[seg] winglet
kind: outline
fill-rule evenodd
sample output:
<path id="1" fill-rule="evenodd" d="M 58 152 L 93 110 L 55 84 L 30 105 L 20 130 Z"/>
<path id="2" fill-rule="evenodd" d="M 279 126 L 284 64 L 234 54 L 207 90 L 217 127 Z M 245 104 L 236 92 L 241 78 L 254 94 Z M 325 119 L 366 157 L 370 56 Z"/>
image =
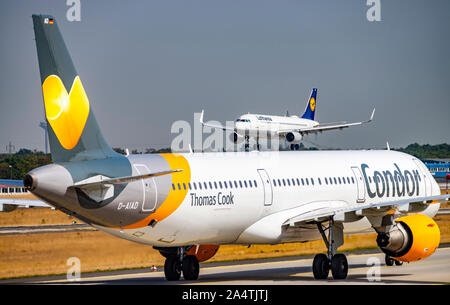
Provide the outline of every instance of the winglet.
<path id="1" fill-rule="evenodd" d="M 200 115 L 200 119 L 199 120 L 202 125 L 204 125 L 203 116 L 204 118 L 204 111 L 202 108 L 202 111 Z"/>
<path id="2" fill-rule="evenodd" d="M 372 112 L 369 120 L 367 121 L 370 122 L 373 120 L 373 119 L 375 111 L 375 106 Z"/>

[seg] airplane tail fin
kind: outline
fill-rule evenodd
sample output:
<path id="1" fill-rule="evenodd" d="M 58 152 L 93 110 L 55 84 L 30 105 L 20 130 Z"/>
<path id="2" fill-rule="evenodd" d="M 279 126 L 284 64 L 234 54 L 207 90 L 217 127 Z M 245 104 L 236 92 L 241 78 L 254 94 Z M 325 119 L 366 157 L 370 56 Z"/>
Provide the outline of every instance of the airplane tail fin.
<path id="1" fill-rule="evenodd" d="M 313 120 L 314 120 L 315 110 L 316 106 L 317 92 L 317 88 L 313 88 L 304 113 L 302 116 L 302 118 Z"/>
<path id="2" fill-rule="evenodd" d="M 77 72 L 73 64 L 55 19 L 51 16 L 45 15 L 32 15 L 39 66 L 47 126 L 51 153 L 53 162 L 63 162 L 100 159 L 111 157 L 118 155 L 106 142 L 99 128 L 89 101 Z"/>

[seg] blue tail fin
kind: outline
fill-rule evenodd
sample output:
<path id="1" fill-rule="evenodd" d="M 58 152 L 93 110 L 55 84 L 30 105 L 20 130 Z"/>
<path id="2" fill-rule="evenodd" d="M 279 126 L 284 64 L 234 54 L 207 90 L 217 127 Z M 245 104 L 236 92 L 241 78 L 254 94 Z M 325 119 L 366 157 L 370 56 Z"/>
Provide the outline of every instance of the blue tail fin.
<path id="1" fill-rule="evenodd" d="M 317 88 L 313 88 L 309 99 L 304 113 L 302 116 L 302 118 L 313 120 L 314 120 L 315 110 L 316 106 L 317 92 Z"/>

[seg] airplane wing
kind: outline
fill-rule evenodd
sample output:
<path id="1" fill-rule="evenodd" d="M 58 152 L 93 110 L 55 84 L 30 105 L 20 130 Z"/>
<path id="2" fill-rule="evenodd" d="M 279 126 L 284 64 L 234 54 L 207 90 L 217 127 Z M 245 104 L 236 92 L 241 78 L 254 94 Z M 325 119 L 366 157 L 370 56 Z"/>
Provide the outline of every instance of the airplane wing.
<path id="1" fill-rule="evenodd" d="M 443 195 L 400 199 L 373 204 L 359 205 L 350 206 L 344 201 L 316 201 L 307 203 L 292 209 L 285 210 L 266 216 L 250 226 L 239 236 L 238 241 L 244 243 L 250 239 L 254 242 L 259 240 L 265 243 L 269 240 L 276 242 L 288 227 L 303 227 L 329 220 L 332 216 L 335 221 L 344 221 L 346 213 L 353 212 L 363 216 L 372 215 L 377 215 L 382 216 L 386 214 L 391 210 L 396 209 L 400 212 L 404 213 L 413 212 L 419 212 L 425 210 L 428 205 L 437 201 L 448 200 L 450 195 Z"/>
<path id="2" fill-rule="evenodd" d="M 290 218 L 285 221 L 282 225 L 294 225 L 297 223 L 312 221 L 317 222 L 323 221 L 333 217 L 337 220 L 342 219 L 345 213 L 359 211 L 362 215 L 368 213 L 372 214 L 381 213 L 386 213 L 387 211 L 395 209 L 404 213 L 416 211 L 419 212 L 425 210 L 428 204 L 432 204 L 444 200 L 449 200 L 450 194 L 442 195 L 412 198 L 389 201 L 373 204 L 362 205 L 351 207 L 347 206 L 339 206 L 328 203 L 328 207 L 322 204 L 322 208 L 310 211 Z"/>
<path id="3" fill-rule="evenodd" d="M 202 110 L 200 117 L 200 124 L 201 122 L 202 126 L 206 126 L 217 129 L 221 129 L 225 131 L 235 131 L 235 130 L 234 126 L 233 128 L 221 125 L 208 123 L 205 123 L 203 119 L 204 115 L 204 110 Z"/>
<path id="4" fill-rule="evenodd" d="M 320 124 L 316 126 L 307 128 L 302 128 L 294 129 L 296 128 L 291 129 L 281 130 L 278 132 L 280 135 L 284 135 L 289 132 L 296 131 L 302 134 L 316 133 L 325 131 L 330 130 L 341 129 L 346 128 L 352 126 L 360 125 L 372 122 L 374 116 L 375 110 L 375 108 L 374 108 L 369 119 L 369 120 L 359 122 L 349 123 L 344 122 L 332 123 L 326 123 Z"/>

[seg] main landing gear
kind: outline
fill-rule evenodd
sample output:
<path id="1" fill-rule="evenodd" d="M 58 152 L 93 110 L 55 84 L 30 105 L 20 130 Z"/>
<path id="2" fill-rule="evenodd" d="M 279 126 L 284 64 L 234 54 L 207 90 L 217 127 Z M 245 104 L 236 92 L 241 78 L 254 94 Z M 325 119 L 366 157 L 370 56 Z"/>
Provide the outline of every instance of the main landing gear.
<path id="1" fill-rule="evenodd" d="M 403 265 L 403 262 L 397 260 L 386 254 L 385 257 L 385 262 L 387 266 L 393 266 L 395 264 L 396 266 L 400 266 Z"/>
<path id="2" fill-rule="evenodd" d="M 195 255 L 186 255 L 183 247 L 177 248 L 176 253 L 169 253 L 165 255 L 166 259 L 164 266 L 164 271 L 166 279 L 170 281 L 176 281 L 180 279 L 182 273 L 185 280 L 197 280 L 199 275 L 199 263 Z"/>
<path id="3" fill-rule="evenodd" d="M 297 151 L 300 150 L 300 144 L 291 144 L 290 146 L 290 150 L 295 151 L 293 150 Z"/>
<path id="4" fill-rule="evenodd" d="M 313 273 L 315 279 L 327 279 L 331 268 L 333 279 L 344 279 L 347 277 L 348 269 L 348 263 L 345 255 L 340 253 L 336 255 L 337 248 L 343 244 L 343 227 L 342 223 L 336 223 L 331 219 L 330 219 L 328 228 L 324 228 L 321 223 L 316 223 L 328 250 L 327 255 L 323 254 L 318 254 L 314 257 L 313 264 Z M 325 233 L 328 229 L 328 240 Z"/>

